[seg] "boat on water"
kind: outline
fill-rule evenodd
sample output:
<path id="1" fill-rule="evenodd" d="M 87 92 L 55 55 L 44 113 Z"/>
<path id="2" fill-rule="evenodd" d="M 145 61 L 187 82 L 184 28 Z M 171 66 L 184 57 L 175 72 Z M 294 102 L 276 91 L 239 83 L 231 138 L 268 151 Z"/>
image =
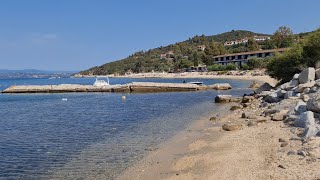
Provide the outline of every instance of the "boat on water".
<path id="1" fill-rule="evenodd" d="M 95 83 L 92 85 L 98 87 L 109 86 L 110 85 L 109 80 L 109 78 L 107 77 L 103 77 L 107 79 L 107 81 L 100 79 L 98 78 L 100 77 L 97 77 Z"/>
<path id="2" fill-rule="evenodd" d="M 191 82 L 187 82 L 190 84 L 203 85 L 203 82 L 198 81 L 195 81 Z"/>

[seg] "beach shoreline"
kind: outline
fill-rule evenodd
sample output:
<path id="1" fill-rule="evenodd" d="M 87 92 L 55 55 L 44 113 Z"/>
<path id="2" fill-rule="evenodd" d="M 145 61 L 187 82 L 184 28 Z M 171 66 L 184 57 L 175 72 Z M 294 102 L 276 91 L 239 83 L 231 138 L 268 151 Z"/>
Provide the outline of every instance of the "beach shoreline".
<path id="1" fill-rule="evenodd" d="M 283 122 L 284 114 L 295 107 L 295 105 L 301 101 L 299 98 L 289 98 L 277 103 L 268 104 L 267 106 L 261 106 L 261 98 L 254 98 L 244 107 L 239 106 L 234 110 L 229 109 L 232 104 L 224 104 L 226 112 L 221 114 L 214 112 L 207 116 L 194 121 L 190 126 L 165 142 L 156 150 L 149 153 L 141 160 L 127 169 L 116 178 L 120 180 L 139 179 L 168 179 L 172 180 L 199 179 L 298 179 L 316 179 L 320 177 L 318 169 L 320 162 L 319 139 L 315 138 L 304 140 L 300 138 L 301 134 L 301 129 L 292 127 L 292 124 Z M 263 115 L 263 113 L 272 111 L 276 112 L 275 114 Z M 215 117 L 212 122 L 210 116 Z M 229 128 L 223 128 L 229 124 Z"/>
<path id="2" fill-rule="evenodd" d="M 124 78 L 156 78 L 175 79 L 173 78 L 180 79 L 188 79 L 192 78 L 197 79 L 224 79 L 245 80 L 249 80 L 261 82 L 266 82 L 274 86 L 278 83 L 278 81 L 263 72 L 259 71 L 250 71 L 246 73 L 242 74 L 241 71 L 230 71 L 230 74 L 219 74 L 212 72 L 195 72 L 173 73 L 141 73 L 122 75 L 114 75 L 114 74 L 106 76 L 98 76 L 101 77 Z M 83 75 L 79 76 L 74 76 L 77 77 L 97 77 L 95 76 L 86 76 Z"/>

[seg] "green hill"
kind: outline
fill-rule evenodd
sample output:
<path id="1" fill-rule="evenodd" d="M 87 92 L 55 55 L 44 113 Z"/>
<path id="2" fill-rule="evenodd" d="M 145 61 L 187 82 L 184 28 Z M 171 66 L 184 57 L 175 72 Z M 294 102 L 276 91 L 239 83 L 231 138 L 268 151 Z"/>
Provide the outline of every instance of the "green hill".
<path id="1" fill-rule="evenodd" d="M 145 51 L 140 51 L 133 54 L 124 59 L 104 64 L 100 66 L 93 67 L 87 70 L 79 72 L 82 75 L 96 75 L 119 74 L 123 74 L 127 72 L 132 72 L 136 73 L 143 72 L 153 72 L 151 71 L 159 72 L 173 70 L 177 70 L 194 65 L 202 64 L 211 65 L 213 61 L 213 56 L 229 53 L 243 52 L 260 49 L 268 49 L 273 48 L 268 45 L 269 41 L 259 42 L 254 41 L 251 43 L 240 44 L 231 46 L 224 46 L 223 43 L 227 41 L 242 39 L 243 38 L 264 35 L 270 36 L 270 35 L 241 30 L 232 30 L 232 31 L 210 36 L 200 35 L 202 36 L 196 36 L 185 41 L 162 47 L 163 46 Z M 198 46 L 205 45 L 205 49 L 203 52 Z"/>

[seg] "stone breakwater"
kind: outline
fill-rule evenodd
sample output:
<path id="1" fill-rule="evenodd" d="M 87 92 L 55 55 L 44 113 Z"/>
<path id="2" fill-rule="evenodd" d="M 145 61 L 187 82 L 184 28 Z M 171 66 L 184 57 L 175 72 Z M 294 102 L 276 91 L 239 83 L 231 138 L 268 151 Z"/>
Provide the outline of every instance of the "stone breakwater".
<path id="1" fill-rule="evenodd" d="M 226 83 L 219 83 L 207 86 L 205 85 L 200 85 L 188 83 L 165 83 L 143 82 L 133 82 L 126 84 L 121 85 L 117 85 L 99 86 L 101 87 L 90 85 L 71 84 L 51 85 L 28 85 L 12 86 L 2 91 L 1 93 L 61 93 L 84 92 L 162 92 L 193 91 L 214 89 L 217 90 L 227 90 L 232 88 L 230 84 Z"/>

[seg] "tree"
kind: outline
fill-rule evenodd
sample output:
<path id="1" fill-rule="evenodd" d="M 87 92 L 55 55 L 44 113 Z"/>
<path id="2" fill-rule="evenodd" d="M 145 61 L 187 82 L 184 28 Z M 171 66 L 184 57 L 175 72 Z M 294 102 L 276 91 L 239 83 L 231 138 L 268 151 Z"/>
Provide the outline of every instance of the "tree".
<path id="1" fill-rule="evenodd" d="M 301 44 L 297 44 L 294 46 L 289 50 L 283 54 L 276 54 L 276 56 L 270 59 L 270 60 L 267 66 L 267 71 L 270 76 L 279 80 L 281 80 L 281 82 L 287 82 L 291 80 L 294 74 L 299 73 L 306 67 L 305 63 L 302 58 L 302 55 L 303 49 Z"/>
<path id="2" fill-rule="evenodd" d="M 303 47 L 303 57 L 306 61 L 307 62 L 308 62 L 306 66 L 319 68 L 320 58 L 320 28 L 313 33 L 308 36 L 307 35 L 306 41 Z"/>
<path id="3" fill-rule="evenodd" d="M 252 38 L 249 38 L 247 43 L 247 47 L 248 51 L 255 51 L 260 49 L 260 47 L 258 43 Z"/>
<path id="4" fill-rule="evenodd" d="M 284 26 L 280 26 L 275 32 L 271 38 L 274 44 L 277 48 L 283 48 L 288 47 L 292 45 L 294 40 L 294 36 L 292 30 L 288 27 Z"/>
<path id="5" fill-rule="evenodd" d="M 212 42 L 211 42 L 207 44 L 207 46 L 204 51 L 205 55 L 206 56 L 203 56 L 204 63 L 207 65 L 212 65 L 214 60 L 213 56 L 221 55 L 226 53 L 226 50 L 222 43 Z"/>

